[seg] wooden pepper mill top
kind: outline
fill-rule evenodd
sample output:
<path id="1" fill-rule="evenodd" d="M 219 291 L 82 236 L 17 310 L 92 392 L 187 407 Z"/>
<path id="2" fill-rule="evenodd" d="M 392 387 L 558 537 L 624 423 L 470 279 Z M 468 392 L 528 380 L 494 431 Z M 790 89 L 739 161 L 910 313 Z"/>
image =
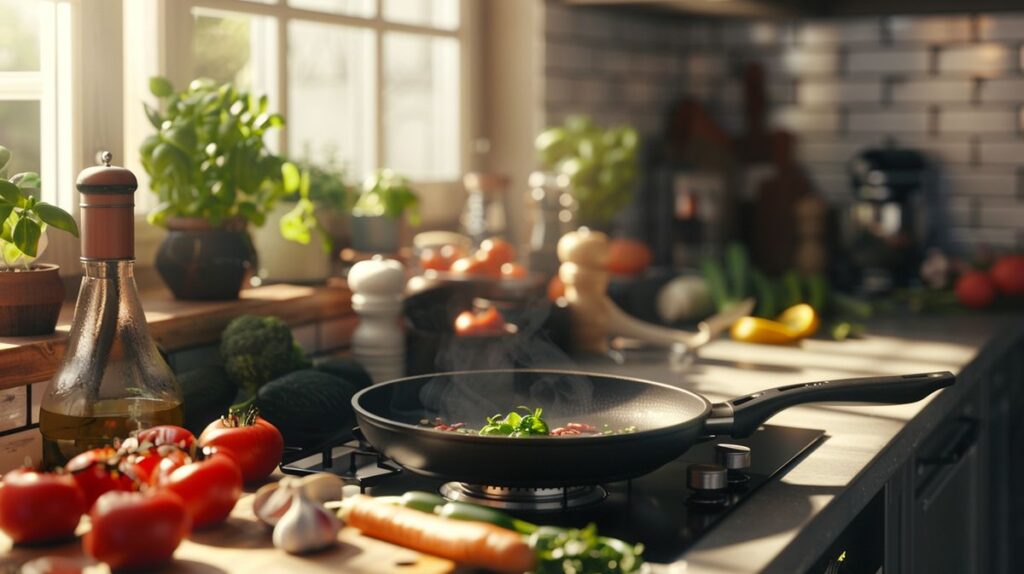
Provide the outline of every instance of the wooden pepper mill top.
<path id="1" fill-rule="evenodd" d="M 131 171 L 123 167 L 111 165 L 112 155 L 108 150 L 101 153 L 102 164 L 84 169 L 76 179 L 76 186 L 80 194 L 82 260 L 134 260 L 134 193 L 138 186 L 137 179 Z"/>

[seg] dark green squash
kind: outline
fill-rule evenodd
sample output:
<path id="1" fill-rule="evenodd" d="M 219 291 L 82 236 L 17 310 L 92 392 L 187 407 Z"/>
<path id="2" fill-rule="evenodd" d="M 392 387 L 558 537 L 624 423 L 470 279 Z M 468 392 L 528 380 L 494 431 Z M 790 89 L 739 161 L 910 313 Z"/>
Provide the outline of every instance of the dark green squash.
<path id="1" fill-rule="evenodd" d="M 177 375 L 183 396 L 183 426 L 197 436 L 202 432 L 209 423 L 226 414 L 230 406 L 234 403 L 238 390 L 237 386 L 231 381 L 223 367 L 219 366 L 205 366 Z"/>
<path id="2" fill-rule="evenodd" d="M 262 416 L 280 430 L 287 446 L 308 448 L 346 440 L 351 437 L 351 431 L 355 423 L 350 400 L 357 390 L 356 386 L 344 379 L 313 369 L 305 369 L 288 374 L 267 383 L 260 388 L 253 402 Z"/>

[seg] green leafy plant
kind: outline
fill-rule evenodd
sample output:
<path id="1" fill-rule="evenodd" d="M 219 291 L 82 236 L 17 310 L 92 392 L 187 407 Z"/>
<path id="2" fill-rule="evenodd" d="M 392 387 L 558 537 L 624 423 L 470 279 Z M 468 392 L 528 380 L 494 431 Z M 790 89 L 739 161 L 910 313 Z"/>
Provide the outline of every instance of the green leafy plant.
<path id="1" fill-rule="evenodd" d="M 419 198 L 409 185 L 407 179 L 390 169 L 379 169 L 364 181 L 363 188 L 352 210 L 353 214 L 360 216 L 386 216 L 396 220 L 405 214 L 410 222 L 416 226 L 419 222 Z"/>
<path id="2" fill-rule="evenodd" d="M 218 84 L 208 79 L 195 79 L 185 91 L 177 92 L 165 77 L 150 78 L 150 91 L 160 99 L 160 110 L 144 104 L 147 116 L 157 132 L 144 140 L 140 147 L 142 163 L 151 180 L 150 187 L 161 201 L 149 217 L 151 224 L 162 225 L 167 217 L 199 217 L 217 226 L 227 218 L 239 217 L 258 226 L 263 224 L 267 214 L 280 198 L 297 190 L 298 180 L 284 177 L 287 162 L 269 151 L 264 141 L 264 134 L 285 124 L 281 114 L 269 112 L 267 95 L 258 96 L 236 89 L 230 84 Z"/>
<path id="3" fill-rule="evenodd" d="M 15 269 L 19 267 L 30 270 L 32 261 L 41 254 L 40 243 L 49 226 L 71 233 L 75 237 L 79 237 L 79 229 L 73 217 L 59 207 L 39 200 L 38 193 L 41 183 L 39 175 L 33 172 L 19 173 L 8 179 L 8 168 L 12 153 L 6 148 L 0 145 L 0 221 L 2 225 L 0 232 L 0 268 Z"/>
<path id="4" fill-rule="evenodd" d="M 479 435 L 495 435 L 508 436 L 517 438 L 531 436 L 544 436 L 549 434 L 549 426 L 541 417 L 543 411 L 540 407 L 532 411 L 527 406 L 518 406 L 517 410 L 525 411 L 523 416 L 516 411 L 512 411 L 503 416 L 499 413 L 487 419 L 487 424 L 479 431 Z"/>
<path id="5" fill-rule="evenodd" d="M 589 117 L 580 115 L 568 117 L 563 125 L 549 128 L 536 137 L 535 145 L 544 168 L 566 175 L 570 181 L 570 190 L 578 205 L 579 222 L 587 224 L 603 224 L 609 222 L 632 198 L 637 171 L 636 159 L 639 137 L 635 129 L 628 126 L 605 128 L 596 125 Z"/>
<path id="6" fill-rule="evenodd" d="M 325 251 L 330 252 L 333 248 L 333 241 L 317 215 L 317 209 L 333 210 L 339 213 L 346 213 L 351 209 L 355 194 L 353 188 L 347 184 L 345 171 L 332 157 L 324 165 L 317 165 L 307 160 L 295 165 L 286 164 L 283 168 L 282 172 L 286 189 L 298 189 L 296 205 L 280 219 L 279 225 L 281 234 L 285 239 L 307 245 L 311 241 L 314 234 L 318 236 Z"/>

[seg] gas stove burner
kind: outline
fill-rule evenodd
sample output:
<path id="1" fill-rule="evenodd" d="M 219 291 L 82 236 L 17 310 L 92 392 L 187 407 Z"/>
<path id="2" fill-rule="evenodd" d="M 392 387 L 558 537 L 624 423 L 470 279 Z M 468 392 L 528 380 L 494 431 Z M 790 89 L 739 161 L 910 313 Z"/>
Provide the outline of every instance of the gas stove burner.
<path id="1" fill-rule="evenodd" d="M 599 502 L 606 498 L 607 492 L 602 486 L 581 486 L 557 488 L 529 488 L 473 485 L 459 482 L 449 482 L 440 486 L 440 493 L 449 500 L 456 501 L 469 502 L 498 509 L 514 511 L 539 512 L 558 511 L 585 506 Z"/>

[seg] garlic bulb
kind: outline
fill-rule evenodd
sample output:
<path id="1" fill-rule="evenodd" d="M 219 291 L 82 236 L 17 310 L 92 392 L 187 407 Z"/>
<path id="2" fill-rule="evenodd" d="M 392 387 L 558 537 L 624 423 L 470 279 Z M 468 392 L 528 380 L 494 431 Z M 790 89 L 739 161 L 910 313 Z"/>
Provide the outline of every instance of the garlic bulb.
<path id="1" fill-rule="evenodd" d="M 290 506 L 274 527 L 272 540 L 275 546 L 291 554 L 304 554 L 328 548 L 336 543 L 340 525 L 338 519 L 329 511 L 319 504 L 311 501 L 302 487 L 287 485 L 283 488 L 291 491 L 292 497 Z"/>
<path id="2" fill-rule="evenodd" d="M 270 483 L 260 488 L 256 493 L 253 505 L 254 514 L 264 524 L 273 527 L 288 510 L 292 500 L 291 487 L 301 488 L 311 501 L 322 503 L 338 499 L 345 482 L 336 475 L 328 473 L 317 473 L 298 479 L 286 476 L 276 483 Z"/>

